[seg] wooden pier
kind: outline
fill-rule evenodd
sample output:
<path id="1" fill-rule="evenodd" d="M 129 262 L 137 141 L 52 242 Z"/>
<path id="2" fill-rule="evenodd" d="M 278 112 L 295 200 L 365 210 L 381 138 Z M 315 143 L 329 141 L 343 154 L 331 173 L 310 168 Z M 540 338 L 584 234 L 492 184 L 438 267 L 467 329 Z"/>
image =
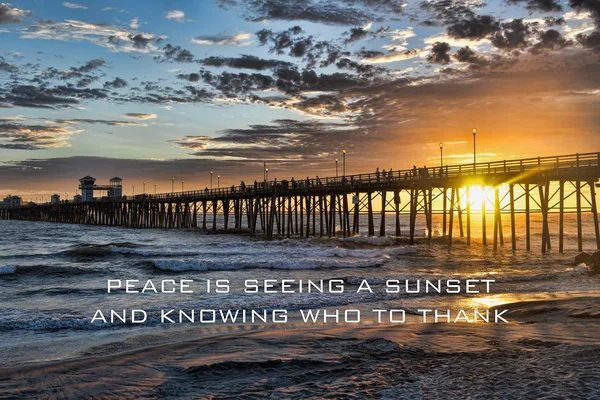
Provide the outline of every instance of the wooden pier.
<path id="1" fill-rule="evenodd" d="M 113 199 L 102 198 L 84 202 L 61 202 L 0 209 L 0 219 L 6 219 L 117 226 L 133 228 L 197 228 L 210 231 L 283 237 L 336 236 L 348 237 L 362 233 L 385 236 L 386 217 L 395 218 L 395 236 L 407 235 L 411 243 L 415 241 L 417 219 L 425 222 L 427 239 L 433 238 L 433 214 L 441 215 L 441 233 L 451 247 L 454 236 L 466 237 L 466 243 L 471 244 L 472 219 L 479 214 L 481 220 L 483 245 L 487 245 L 487 217 L 493 217 L 493 249 L 504 244 L 502 217 L 510 218 L 510 239 L 513 250 L 517 247 L 515 214 L 525 214 L 525 241 L 527 250 L 531 248 L 531 214 L 541 213 L 541 251 L 545 252 L 551 249 L 549 214 L 559 213 L 558 251 L 564 250 L 564 214 L 576 212 L 578 249 L 583 250 L 583 213 L 592 213 L 596 245 L 600 250 L 600 236 L 594 183 L 600 178 L 600 152 L 436 167 L 343 176 L 333 178 L 263 181 L 247 185 L 209 190 L 178 192 L 152 195 L 146 194 Z M 477 205 L 471 196 L 475 189 L 485 194 Z M 410 215 L 408 227 L 401 226 L 401 215 Z M 360 216 L 366 214 L 367 226 L 360 226 Z M 567 201 L 576 205 L 568 207 Z"/>

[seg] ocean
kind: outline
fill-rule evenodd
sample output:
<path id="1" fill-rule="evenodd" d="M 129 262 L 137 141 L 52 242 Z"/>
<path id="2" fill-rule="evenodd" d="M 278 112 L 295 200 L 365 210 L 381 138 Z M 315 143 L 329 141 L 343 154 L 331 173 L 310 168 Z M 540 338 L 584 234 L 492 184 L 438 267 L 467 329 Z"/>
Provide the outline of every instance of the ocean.
<path id="1" fill-rule="evenodd" d="M 243 235 L 205 233 L 200 230 L 138 230 L 121 228 L 20 221 L 0 221 L 0 310 L 0 367 L 4 367 L 115 353 L 143 347 L 249 330 L 287 329 L 298 325 L 263 323 L 204 323 L 160 324 L 160 310 L 259 310 L 269 312 L 276 309 L 286 309 L 291 313 L 313 309 L 404 309 L 409 311 L 424 307 L 477 308 L 506 302 L 541 299 L 551 294 L 587 295 L 598 294 L 600 279 L 588 276 L 588 268 L 572 263 L 576 254 L 576 232 L 574 215 L 567 215 L 565 253 L 557 254 L 557 237 L 552 236 L 553 250 L 545 255 L 540 252 L 540 216 L 532 215 L 532 250 L 525 251 L 523 220 L 519 216 L 517 230 L 519 251 L 510 250 L 510 228 L 505 225 L 506 245 L 494 254 L 488 239 L 488 247 L 481 246 L 480 227 L 473 227 L 473 244 L 467 247 L 464 239 L 457 238 L 451 250 L 440 237 L 440 220 L 434 220 L 434 241 L 425 240 L 425 226 L 417 226 L 419 237 L 415 246 L 391 236 L 395 229 L 393 218 L 388 218 L 387 237 L 265 239 Z M 433 280 L 450 279 L 495 279 L 491 294 L 457 295 L 433 293 L 386 293 L 381 288 L 388 279 Z M 244 293 L 244 282 L 250 279 L 263 280 L 324 281 L 339 280 L 349 289 L 341 293 Z M 107 280 L 138 280 L 137 290 L 148 280 L 154 281 L 192 279 L 197 290 L 192 293 L 128 293 L 122 288 L 107 294 Z M 91 322 L 96 310 L 119 310 L 144 309 L 148 317 L 144 324 Z M 595 247 L 591 216 L 584 217 L 584 248 L 593 252 Z M 228 279 L 231 289 L 228 294 L 206 293 L 206 284 Z M 373 293 L 355 291 L 364 279 L 373 287 Z M 552 215 L 551 232 L 556 233 L 556 219 Z M 409 223 L 402 217 L 402 227 Z"/>

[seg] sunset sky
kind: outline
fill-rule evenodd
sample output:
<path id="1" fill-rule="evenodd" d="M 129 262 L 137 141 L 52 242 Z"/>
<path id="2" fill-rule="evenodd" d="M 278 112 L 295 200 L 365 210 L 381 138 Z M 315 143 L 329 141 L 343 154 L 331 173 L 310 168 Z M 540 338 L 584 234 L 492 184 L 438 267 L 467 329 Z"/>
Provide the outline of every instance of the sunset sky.
<path id="1" fill-rule="evenodd" d="M 477 144 L 479 161 L 600 151 L 600 0 L 405 0 L 296 0 L 94 1 L 63 2 L 37 0 L 0 4 L 0 195 L 18 194 L 31 199 L 56 193 L 74 195 L 80 176 L 93 175 L 101 184 L 117 174 L 124 179 L 125 193 L 140 192 L 144 180 L 148 191 L 156 183 L 159 191 L 170 191 L 172 177 L 186 182 L 186 189 L 202 189 L 209 185 L 209 169 L 220 175 L 223 186 L 261 179 L 263 162 L 268 164 L 271 178 L 335 175 L 335 158 L 347 149 L 347 173 L 439 164 L 439 142 L 444 142 L 445 163 L 463 163 L 472 160 L 472 127 L 478 128 Z"/>

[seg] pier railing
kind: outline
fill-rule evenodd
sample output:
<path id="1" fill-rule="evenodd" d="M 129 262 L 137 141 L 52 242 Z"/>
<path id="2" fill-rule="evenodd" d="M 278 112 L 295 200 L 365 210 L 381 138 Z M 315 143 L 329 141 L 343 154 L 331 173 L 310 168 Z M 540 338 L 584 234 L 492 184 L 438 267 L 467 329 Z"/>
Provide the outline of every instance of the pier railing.
<path id="1" fill-rule="evenodd" d="M 600 152 L 510 160 L 419 168 L 415 166 L 411 169 L 382 171 L 363 174 L 357 174 L 334 177 L 296 179 L 284 180 L 258 181 L 249 184 L 211 189 L 155 194 L 142 194 L 127 198 L 138 200 L 166 200 L 186 198 L 207 198 L 231 196 L 262 194 L 267 195 L 289 193 L 302 193 L 306 191 L 361 188 L 406 180 L 413 181 L 447 178 L 462 178 L 468 176 L 482 176 L 503 173 L 518 173 L 542 171 L 554 171 L 558 173 L 562 170 L 576 171 L 580 169 L 593 167 L 600 168 Z"/>
<path id="2" fill-rule="evenodd" d="M 340 190 L 366 189 L 384 184 L 392 185 L 401 181 L 418 182 L 433 179 L 446 179 L 519 173 L 547 171 L 552 171 L 558 174 L 562 171 L 568 171 L 577 173 L 580 169 L 600 168 L 600 152 L 588 153 L 487 162 L 427 167 L 398 170 L 384 170 L 363 174 L 356 174 L 334 177 L 319 177 L 300 179 L 256 181 L 250 184 L 235 185 L 221 188 L 154 194 L 142 194 L 120 198 L 101 197 L 93 201 L 164 201 L 186 199 L 204 199 L 240 196 L 283 194 L 302 194 L 306 192 Z"/>

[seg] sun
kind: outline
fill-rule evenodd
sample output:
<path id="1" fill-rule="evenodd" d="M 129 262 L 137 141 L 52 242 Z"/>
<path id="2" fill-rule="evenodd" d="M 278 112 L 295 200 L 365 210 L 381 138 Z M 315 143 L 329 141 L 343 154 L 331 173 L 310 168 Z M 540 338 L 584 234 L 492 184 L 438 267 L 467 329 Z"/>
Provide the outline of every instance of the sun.
<path id="1" fill-rule="evenodd" d="M 492 187 L 470 186 L 470 195 L 471 211 L 482 211 L 482 205 L 485 200 L 486 206 L 486 211 L 492 210 L 492 206 L 494 199 L 494 191 Z M 461 190 L 461 208 L 466 209 L 467 201 L 466 188 Z"/>

